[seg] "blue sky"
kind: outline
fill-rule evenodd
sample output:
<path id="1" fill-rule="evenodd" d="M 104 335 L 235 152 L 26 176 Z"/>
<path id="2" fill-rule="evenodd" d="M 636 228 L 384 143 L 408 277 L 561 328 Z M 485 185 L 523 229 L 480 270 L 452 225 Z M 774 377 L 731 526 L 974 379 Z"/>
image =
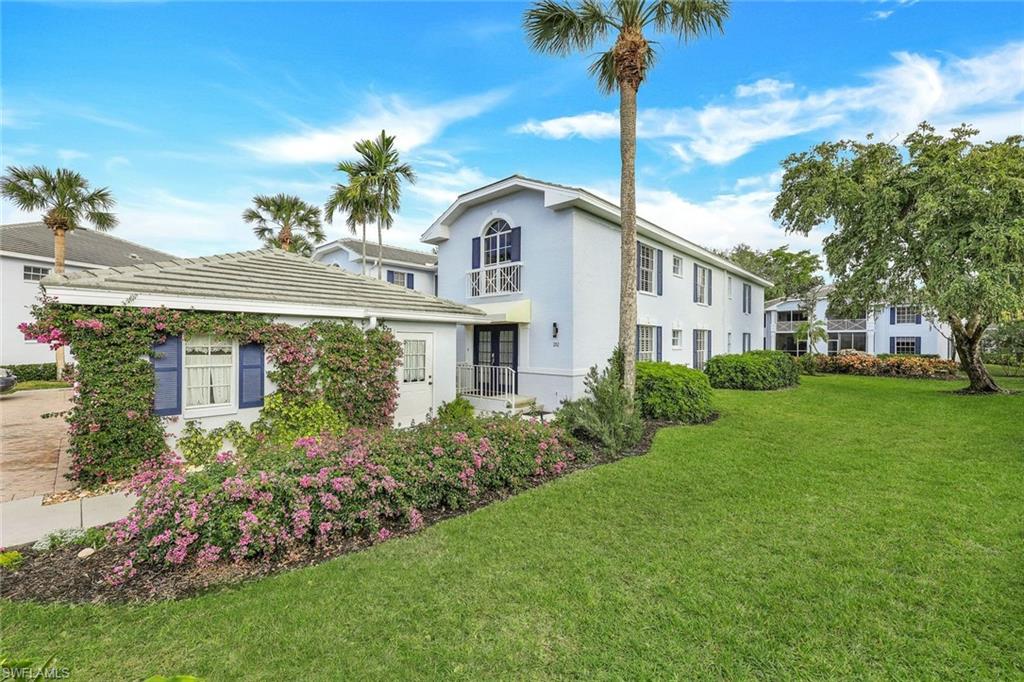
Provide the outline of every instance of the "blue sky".
<path id="1" fill-rule="evenodd" d="M 239 217 L 254 194 L 284 191 L 321 205 L 337 176 L 333 164 L 350 156 L 352 141 L 388 128 L 421 178 L 406 191 L 401 215 L 386 240 L 416 247 L 419 235 L 458 193 L 514 173 L 583 186 L 616 199 L 618 170 L 616 98 L 600 95 L 586 74 L 587 57 L 558 58 L 530 53 L 520 27 L 522 3 L 181 3 L 2 3 L 3 163 L 72 167 L 119 198 L 120 236 L 186 256 L 253 248 L 258 243 Z M 818 249 L 820 235 L 800 239 L 783 234 L 769 219 L 781 158 L 823 140 L 874 133 L 888 139 L 908 133 L 924 117 L 943 128 L 972 120 L 988 139 L 1024 131 L 1024 6 L 1018 3 L 894 2 L 737 2 L 724 34 L 682 46 L 663 38 L 659 63 L 640 92 L 638 179 L 641 214 L 699 243 L 722 247 L 742 241 L 763 247 L 787 243 Z M 4 205 L 4 223 L 26 218 Z M 341 221 L 327 229 L 332 239 L 345 233 Z"/>

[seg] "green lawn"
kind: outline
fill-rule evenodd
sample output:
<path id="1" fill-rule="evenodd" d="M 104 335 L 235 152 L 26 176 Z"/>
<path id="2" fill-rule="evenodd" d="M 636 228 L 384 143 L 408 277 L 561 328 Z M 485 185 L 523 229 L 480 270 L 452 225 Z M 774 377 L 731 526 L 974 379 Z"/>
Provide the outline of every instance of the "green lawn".
<path id="1" fill-rule="evenodd" d="M 832 376 L 806 378 L 799 389 L 770 393 L 717 392 L 722 418 L 713 425 L 662 430 L 650 454 L 581 472 L 421 533 L 319 566 L 179 602 L 137 607 L 2 605 L 3 646 L 8 653 L 42 660 L 53 654 L 81 678 L 138 677 L 156 673 L 190 673 L 214 679 L 588 677 L 615 678 L 1021 678 L 1024 663 L 1024 396 L 956 397 L 958 383 Z M 1006 380 L 1007 385 L 1024 390 L 1024 380 Z"/>
<path id="2" fill-rule="evenodd" d="M 47 389 L 69 388 L 71 384 L 61 381 L 35 380 L 19 382 L 15 385 L 14 391 L 21 391 Z"/>

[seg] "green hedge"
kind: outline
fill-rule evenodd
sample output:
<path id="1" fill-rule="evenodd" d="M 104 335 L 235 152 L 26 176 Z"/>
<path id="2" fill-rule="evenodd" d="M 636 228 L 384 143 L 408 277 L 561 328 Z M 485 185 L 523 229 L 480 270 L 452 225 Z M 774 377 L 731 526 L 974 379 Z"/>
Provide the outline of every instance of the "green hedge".
<path id="1" fill-rule="evenodd" d="M 740 354 L 719 355 L 710 359 L 705 370 L 713 387 L 752 390 L 774 390 L 799 384 L 799 367 L 791 356 L 781 351 L 759 350 Z"/>
<path id="2" fill-rule="evenodd" d="M 57 381 L 57 376 L 56 363 L 44 363 L 40 364 L 30 364 L 10 365 L 2 366 L 9 370 L 17 377 L 18 381 L 24 382 L 31 381 Z"/>
<path id="3" fill-rule="evenodd" d="M 701 372 L 681 365 L 664 362 L 638 362 L 636 368 L 636 399 L 643 417 L 649 419 L 688 423 L 702 423 L 710 420 L 713 415 L 711 386 L 706 375 Z"/>

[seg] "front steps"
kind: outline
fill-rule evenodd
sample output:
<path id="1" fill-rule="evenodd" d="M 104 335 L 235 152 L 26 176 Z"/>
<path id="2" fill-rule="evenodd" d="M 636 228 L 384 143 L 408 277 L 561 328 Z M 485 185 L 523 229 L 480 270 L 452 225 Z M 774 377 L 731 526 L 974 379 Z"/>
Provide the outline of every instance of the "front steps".
<path id="1" fill-rule="evenodd" d="M 486 397 L 470 395 L 463 395 L 476 409 L 478 414 L 501 413 L 516 415 L 535 412 L 544 410 L 533 396 L 515 395 L 509 399 L 497 397 Z"/>

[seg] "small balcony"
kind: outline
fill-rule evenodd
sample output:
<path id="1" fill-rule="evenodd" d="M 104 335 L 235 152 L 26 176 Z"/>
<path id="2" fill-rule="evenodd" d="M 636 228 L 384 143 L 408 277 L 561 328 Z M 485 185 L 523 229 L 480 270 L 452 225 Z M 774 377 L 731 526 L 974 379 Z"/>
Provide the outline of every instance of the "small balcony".
<path id="1" fill-rule="evenodd" d="M 522 293 L 522 262 L 507 262 L 487 266 L 468 271 L 467 283 L 468 287 L 467 296 L 473 298 Z"/>
<path id="2" fill-rule="evenodd" d="M 781 333 L 791 333 L 795 331 L 798 326 L 806 322 L 806 320 L 794 321 L 780 320 L 775 323 L 774 331 Z"/>
<path id="3" fill-rule="evenodd" d="M 833 319 L 831 318 L 827 320 L 827 331 L 833 332 L 867 331 L 867 321 L 865 318 L 857 319 Z"/>

